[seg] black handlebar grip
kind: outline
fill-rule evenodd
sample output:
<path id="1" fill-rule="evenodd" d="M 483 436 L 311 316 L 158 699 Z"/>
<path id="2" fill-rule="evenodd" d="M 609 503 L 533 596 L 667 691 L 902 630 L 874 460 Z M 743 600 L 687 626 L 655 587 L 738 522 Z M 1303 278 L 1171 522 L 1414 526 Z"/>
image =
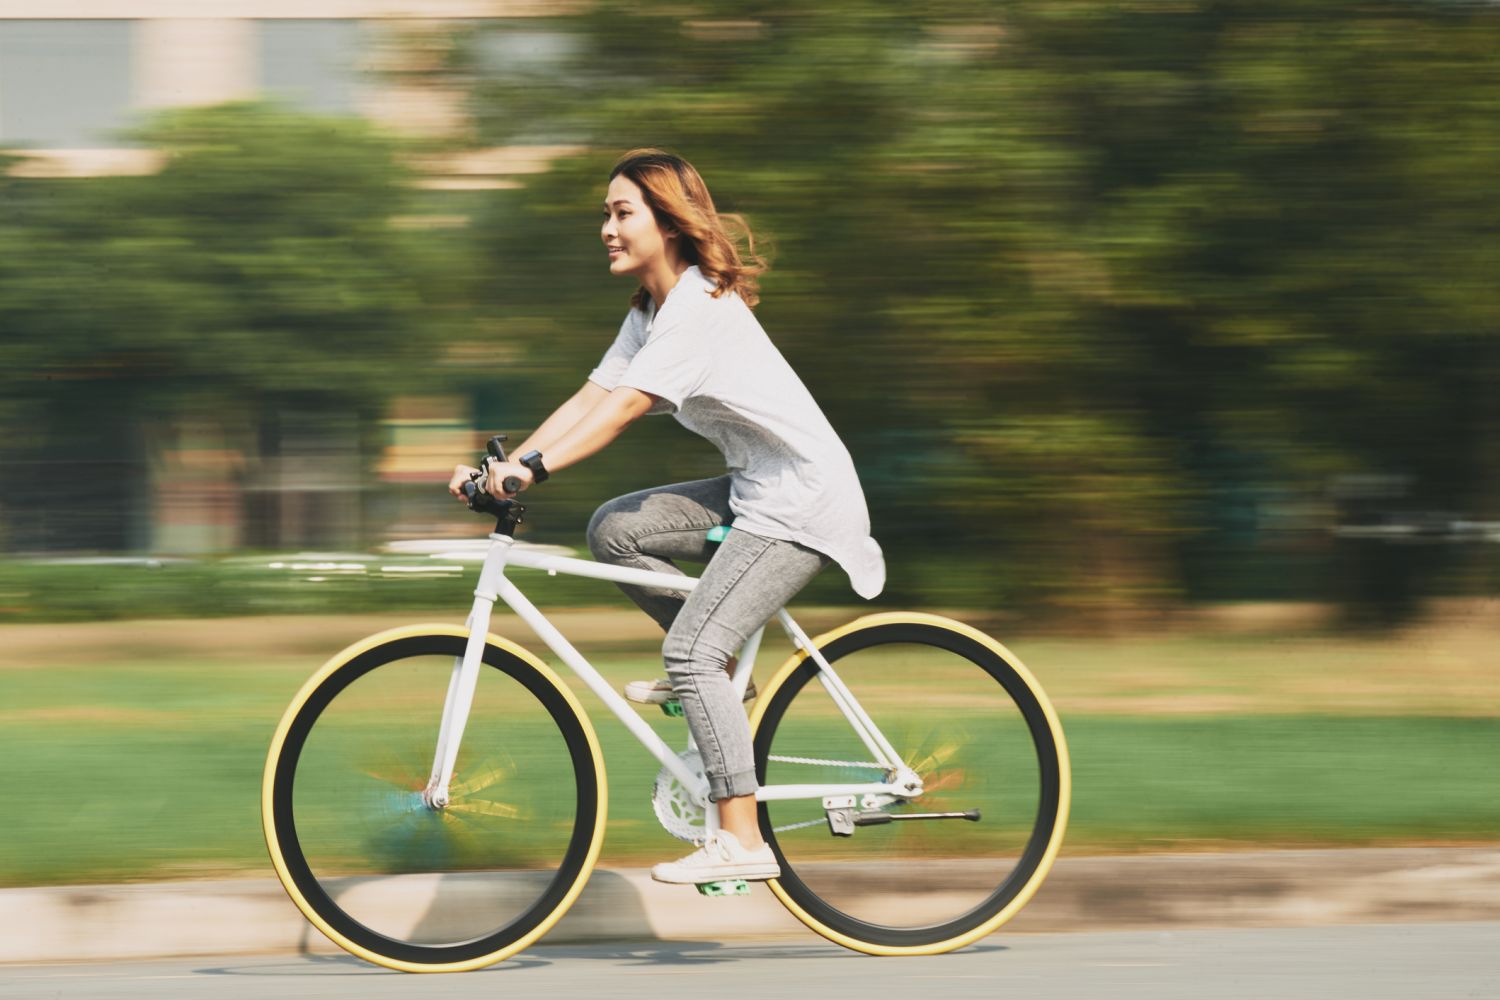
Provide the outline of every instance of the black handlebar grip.
<path id="1" fill-rule="evenodd" d="M 486 445 L 487 453 L 497 460 L 502 462 L 506 461 L 502 443 L 507 440 L 507 435 L 495 435 L 490 438 Z"/>
<path id="2" fill-rule="evenodd" d="M 461 485 L 461 489 L 467 499 L 471 501 L 480 490 L 478 483 L 481 474 L 475 474 L 471 479 Z M 507 476 L 502 481 L 502 486 L 507 493 L 518 494 L 521 490 L 522 484 L 519 478 L 514 476 Z"/>

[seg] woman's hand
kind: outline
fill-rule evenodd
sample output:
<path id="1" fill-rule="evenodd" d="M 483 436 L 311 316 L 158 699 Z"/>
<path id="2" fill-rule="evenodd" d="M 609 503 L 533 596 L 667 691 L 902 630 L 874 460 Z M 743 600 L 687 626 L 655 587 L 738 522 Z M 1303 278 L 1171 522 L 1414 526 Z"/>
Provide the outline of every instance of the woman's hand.
<path id="1" fill-rule="evenodd" d="M 511 462 L 500 463 L 490 457 L 486 462 L 488 476 L 487 483 L 489 493 L 497 499 L 512 499 L 516 494 L 504 492 L 503 482 L 506 477 L 513 476 L 520 480 L 522 491 L 533 484 L 534 478 L 530 468 Z M 456 466 L 448 484 L 449 493 L 463 503 L 467 504 L 467 499 L 462 488 L 464 484 L 473 480 L 481 472 L 477 468 L 460 464 Z"/>
<path id="2" fill-rule="evenodd" d="M 449 492 L 461 502 L 467 504 L 467 499 L 462 490 L 462 485 L 470 481 L 479 474 L 479 470 L 473 467 L 462 465 L 457 465 L 448 485 Z"/>
<path id="3" fill-rule="evenodd" d="M 486 463 L 488 493 L 497 499 L 511 499 L 517 494 L 504 491 L 503 482 L 508 477 L 514 477 L 521 482 L 520 490 L 524 490 L 534 484 L 534 475 L 528 467 L 512 462 L 499 462 L 490 457 Z"/>

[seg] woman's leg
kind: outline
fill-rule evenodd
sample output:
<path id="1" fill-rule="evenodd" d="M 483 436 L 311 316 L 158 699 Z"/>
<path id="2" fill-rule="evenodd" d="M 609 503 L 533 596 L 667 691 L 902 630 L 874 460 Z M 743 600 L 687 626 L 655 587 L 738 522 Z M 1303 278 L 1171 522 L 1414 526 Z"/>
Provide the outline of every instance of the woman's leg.
<path id="1" fill-rule="evenodd" d="M 610 500 L 595 512 L 587 530 L 591 552 L 599 562 L 678 575 L 683 575 L 673 560 L 707 563 L 714 554 L 714 546 L 705 538 L 708 529 L 729 523 L 733 516 L 729 507 L 730 479 L 728 475 L 644 490 Z M 621 589 L 666 630 L 670 629 L 684 603 L 686 593 L 621 584 Z"/>
<path id="2" fill-rule="evenodd" d="M 756 824 L 753 795 L 757 786 L 748 720 L 724 667 L 746 639 L 820 572 L 830 561 L 827 556 L 796 543 L 766 538 L 735 530 L 723 542 L 670 628 L 663 650 L 666 667 L 710 780 L 710 799 L 720 803 L 721 824 L 747 847 L 759 846 L 761 838 Z"/>
<path id="3" fill-rule="evenodd" d="M 761 846 L 753 794 L 757 786 L 748 722 L 725 668 L 745 641 L 831 561 L 825 556 L 798 544 L 736 531 L 715 549 L 705 537 L 709 528 L 729 523 L 733 516 L 729 506 L 729 475 L 635 492 L 607 502 L 593 515 L 587 532 L 591 551 L 600 562 L 680 575 L 674 560 L 709 563 L 698 587 L 687 593 L 626 585 L 620 588 L 669 632 L 663 658 L 711 782 L 710 797 L 719 804 L 720 824 L 749 849 Z"/>

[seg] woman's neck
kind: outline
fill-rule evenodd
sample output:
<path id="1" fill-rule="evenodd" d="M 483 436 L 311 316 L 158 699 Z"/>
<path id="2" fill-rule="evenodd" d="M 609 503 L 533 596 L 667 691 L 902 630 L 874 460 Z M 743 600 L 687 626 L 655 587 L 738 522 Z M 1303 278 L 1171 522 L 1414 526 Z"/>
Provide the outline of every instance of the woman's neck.
<path id="1" fill-rule="evenodd" d="M 658 311 L 680 279 L 682 274 L 692 266 L 686 261 L 674 255 L 672 258 L 660 260 L 650 273 L 641 276 L 641 283 L 651 297 Z"/>

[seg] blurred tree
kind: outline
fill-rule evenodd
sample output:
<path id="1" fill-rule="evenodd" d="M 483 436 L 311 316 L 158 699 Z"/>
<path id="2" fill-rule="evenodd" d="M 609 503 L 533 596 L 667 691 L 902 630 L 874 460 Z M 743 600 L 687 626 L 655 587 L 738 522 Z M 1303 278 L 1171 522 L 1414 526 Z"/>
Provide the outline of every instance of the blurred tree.
<path id="1" fill-rule="evenodd" d="M 1486 182 L 1500 167 L 1493 112 L 1500 103 L 1500 10 L 1474 4 L 1268 2 L 954 2 L 931 6 L 863 0 L 827 5 L 707 1 L 662 11 L 619 0 L 541 28 L 568 37 L 549 64 L 477 58 L 506 48 L 478 38 L 455 71 L 471 75 L 483 143 L 547 136 L 595 149 L 493 203 L 494 303 L 516 322 L 545 322 L 550 336 L 537 348 L 558 394 L 579 380 L 609 341 L 628 290 L 602 281 L 562 303 L 556 291 L 602 263 L 590 218 L 612 158 L 637 144 L 672 147 L 698 164 L 726 210 L 742 210 L 775 244 L 778 266 L 764 281 L 763 321 L 852 445 L 894 570 L 895 599 L 1134 603 L 1154 595 L 1324 594 L 1334 552 L 1326 534 L 1301 553 L 1267 543 L 1268 502 L 1287 495 L 1318 500 L 1333 476 L 1371 471 L 1411 477 L 1414 504 L 1495 513 L 1495 430 L 1497 208 Z M 632 487 L 668 472 L 711 471 L 711 462 L 665 435 L 653 444 L 678 453 Z"/>
<path id="2" fill-rule="evenodd" d="M 613 337 L 631 288 L 607 280 L 596 225 L 607 170 L 621 151 L 647 143 L 676 149 L 701 167 L 723 210 L 744 212 L 774 257 L 758 315 L 852 447 L 893 572 L 890 601 L 1125 607 L 1158 597 L 1338 596 L 1392 620 L 1424 592 L 1483 579 L 1477 547 L 1418 546 L 1395 558 L 1377 542 L 1335 546 L 1330 530 L 1341 516 L 1429 522 L 1442 512 L 1500 519 L 1500 227 L 1490 179 L 1500 174 L 1500 9 L 1491 4 L 1272 0 L 1251 7 L 1222 0 L 955 0 L 939 5 L 853 0 L 812 6 L 767 0 L 698 0 L 689 9 L 600 0 L 573 17 L 476 22 L 434 80 L 472 93 L 476 144 L 575 143 L 587 148 L 519 188 L 473 196 L 469 234 L 391 228 L 416 197 L 394 144 L 363 127 L 251 105 L 165 116 L 142 135 L 169 156 L 159 176 L 88 181 L 0 181 L 0 418 L 15 429 L 8 448 L 62 457 L 98 444 L 99 407 L 112 415 L 107 450 L 140 456 L 157 415 L 213 408 L 232 426 L 255 427 L 265 414 L 352 410 L 368 429 L 391 393 L 424 381 L 474 396 L 482 426 L 523 430 L 579 384 Z M 588 513 L 605 496 L 668 479 L 715 474 L 719 457 L 666 421 L 648 421 L 631 440 L 550 485 L 540 531 L 576 542 Z M 1407 483 L 1382 511 L 1340 514 L 1333 503 L 1348 482 Z M 812 596 L 847 597 L 834 574 Z"/>
<path id="3" fill-rule="evenodd" d="M 252 457 L 262 451 L 262 431 L 288 419 L 317 419 L 320 414 L 353 415 L 372 443 L 391 396 L 431 381 L 439 343 L 468 316 L 462 300 L 435 296 L 454 260 L 436 251 L 424 233 L 389 224 L 414 197 L 398 144 L 361 122 L 299 115 L 270 105 L 246 104 L 166 113 L 139 130 L 135 138 L 164 155 L 164 168 L 151 176 L 58 181 L 6 180 L 0 263 L 0 328 L 0 392 L 12 421 L 24 416 L 29 433 L 7 441 L 13 463 L 30 474 L 9 484 L 10 503 L 27 509 L 29 546 L 142 547 L 150 543 L 148 525 L 121 526 L 122 518 L 83 523 L 75 510 L 58 509 L 58 492 L 66 458 L 111 462 L 89 489 L 138 494 L 132 507 L 144 511 L 150 457 L 183 418 L 213 424 Z M 345 505 L 346 517 L 357 519 L 357 505 Z"/>

